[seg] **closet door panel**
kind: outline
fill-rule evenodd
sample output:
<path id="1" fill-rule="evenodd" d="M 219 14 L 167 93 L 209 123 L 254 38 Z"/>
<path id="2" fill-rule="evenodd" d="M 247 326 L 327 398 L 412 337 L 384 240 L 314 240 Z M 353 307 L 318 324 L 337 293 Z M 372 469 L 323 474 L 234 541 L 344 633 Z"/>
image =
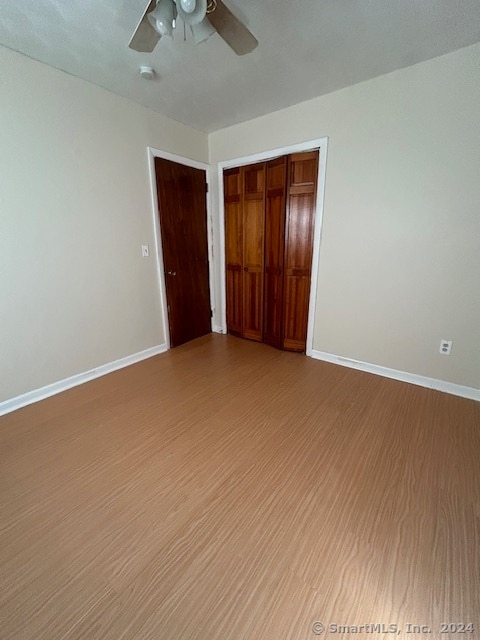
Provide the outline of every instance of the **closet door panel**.
<path id="1" fill-rule="evenodd" d="M 243 336 L 251 340 L 262 341 L 263 332 L 262 327 L 263 276 L 260 272 L 250 270 L 244 274 L 244 313 L 243 317 L 244 327 Z"/>
<path id="2" fill-rule="evenodd" d="M 306 152 L 289 155 L 290 167 L 290 178 L 289 183 L 291 187 L 299 187 L 304 186 L 308 188 L 312 187 L 315 188 L 317 179 L 318 167 L 318 151 L 313 151 L 309 152 Z"/>
<path id="3" fill-rule="evenodd" d="M 226 273 L 226 304 L 227 326 L 229 333 L 234 335 L 241 336 L 243 331 L 242 322 L 243 318 L 243 272 L 241 268 L 229 267 Z"/>
<path id="4" fill-rule="evenodd" d="M 250 267 L 263 267 L 264 220 L 263 200 L 261 201 L 246 201 L 244 205 L 244 222 L 243 227 L 244 249 L 244 265 Z"/>
<path id="5" fill-rule="evenodd" d="M 243 333 L 246 338 L 261 341 L 263 336 L 262 326 L 263 318 L 262 308 L 263 302 L 263 257 L 264 223 L 263 201 L 251 200 L 244 203 L 244 225 L 243 229 L 244 241 L 244 277 L 243 284 L 244 288 L 243 311 Z"/>
<path id="6" fill-rule="evenodd" d="M 263 296 L 264 274 L 264 233 L 265 217 L 264 213 L 265 203 L 265 164 L 261 163 L 244 167 L 243 196 L 243 261 L 244 269 L 243 330 L 244 337 L 253 340 L 262 341 L 263 337 Z"/>
<path id="7" fill-rule="evenodd" d="M 225 233 L 225 237 L 227 260 L 228 264 L 241 266 L 243 263 L 242 242 L 243 234 L 243 213 L 240 201 L 227 202 L 225 214 L 226 218 Z"/>
<path id="8" fill-rule="evenodd" d="M 310 274 L 300 275 L 289 273 L 285 279 L 284 304 L 284 326 L 283 349 L 304 352 L 306 347 L 306 337 L 308 318 L 308 306 L 310 290 Z"/>
<path id="9" fill-rule="evenodd" d="M 230 333 L 241 336 L 243 332 L 243 214 L 242 191 L 242 176 L 240 168 L 236 168 L 224 171 L 225 222 L 226 283 L 226 306 L 227 328 Z"/>
<path id="10" fill-rule="evenodd" d="M 286 225 L 287 231 L 288 241 L 286 245 L 286 252 L 285 264 L 286 268 L 303 268 L 309 270 L 311 269 L 311 265 L 313 242 L 313 214 L 315 207 L 315 194 L 295 194 L 290 194 Z"/>
<path id="11" fill-rule="evenodd" d="M 284 248 L 286 177 L 287 159 L 285 156 L 266 163 L 266 196 L 265 219 L 265 284 L 264 307 L 264 341 L 272 346 L 281 347 L 282 343 L 283 295 L 283 278 Z"/>
<path id="12" fill-rule="evenodd" d="M 318 162 L 318 151 L 291 155 L 289 159 L 287 189 L 284 278 L 283 333 L 283 348 L 298 351 L 305 351 L 310 291 L 310 284 L 313 243 L 313 229 L 316 195 L 316 181 Z"/>

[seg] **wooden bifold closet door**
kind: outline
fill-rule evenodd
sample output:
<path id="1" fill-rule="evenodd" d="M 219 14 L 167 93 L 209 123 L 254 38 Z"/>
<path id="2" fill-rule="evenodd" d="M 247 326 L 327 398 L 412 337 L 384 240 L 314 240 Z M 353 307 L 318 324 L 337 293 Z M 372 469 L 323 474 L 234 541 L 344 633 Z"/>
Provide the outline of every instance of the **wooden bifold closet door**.
<path id="1" fill-rule="evenodd" d="M 278 348 L 282 348 L 283 334 L 282 330 L 283 324 L 283 299 L 285 224 L 286 185 L 287 173 L 287 156 L 272 160 L 266 163 L 266 196 L 265 245 L 265 284 L 264 307 L 264 341 L 269 344 Z"/>
<path id="2" fill-rule="evenodd" d="M 264 163 L 224 171 L 225 215 L 226 262 L 227 318 L 229 332 L 235 335 L 259 341 L 263 339 L 264 226 L 265 166 Z"/>
<path id="3" fill-rule="evenodd" d="M 296 351 L 305 351 L 307 330 L 313 246 L 313 228 L 315 208 L 318 165 L 318 152 L 294 154 L 289 157 L 288 170 L 284 258 L 283 326 L 283 349 Z"/>
<path id="4" fill-rule="evenodd" d="M 224 171 L 227 317 L 227 329 L 231 334 L 267 343 L 278 348 L 305 352 L 310 287 L 317 172 L 318 168 L 318 150 L 285 156 L 265 162 Z"/>

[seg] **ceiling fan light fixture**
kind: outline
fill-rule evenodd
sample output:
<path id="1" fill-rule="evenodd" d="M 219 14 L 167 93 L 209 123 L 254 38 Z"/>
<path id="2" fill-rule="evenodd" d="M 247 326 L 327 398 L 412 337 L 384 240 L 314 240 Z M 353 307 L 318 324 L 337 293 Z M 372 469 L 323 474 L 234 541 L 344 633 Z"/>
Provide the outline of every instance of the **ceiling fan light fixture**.
<path id="1" fill-rule="evenodd" d="M 147 16 L 149 21 L 157 32 L 162 36 L 172 36 L 176 14 L 176 7 L 173 0 L 158 0 L 156 8 Z"/>
<path id="2" fill-rule="evenodd" d="M 207 10 L 207 0 L 193 0 L 194 7 L 191 9 L 191 0 L 177 0 L 177 7 L 178 13 L 185 23 L 186 24 L 191 27 L 198 24 L 204 20 Z M 192 10 L 186 11 L 183 7 L 184 3 L 187 8 Z"/>
<path id="3" fill-rule="evenodd" d="M 200 23 L 191 26 L 191 30 L 193 35 L 195 45 L 200 44 L 205 41 L 209 38 L 216 33 L 216 30 L 207 18 L 204 18 Z"/>
<path id="4" fill-rule="evenodd" d="M 177 14 L 182 18 L 185 26 L 195 27 L 207 19 L 210 25 L 206 22 L 197 29 L 192 29 L 196 43 L 200 43 L 216 32 L 237 55 L 242 56 L 251 52 L 258 46 L 258 42 L 243 22 L 238 19 L 228 8 L 222 0 L 150 0 L 144 11 L 128 44 L 129 48 L 139 52 L 146 52 L 151 53 L 155 48 L 162 35 L 172 35 Z"/>
<path id="5" fill-rule="evenodd" d="M 196 0 L 179 0 L 180 5 L 182 10 L 187 13 L 191 13 L 195 10 L 196 6 Z"/>

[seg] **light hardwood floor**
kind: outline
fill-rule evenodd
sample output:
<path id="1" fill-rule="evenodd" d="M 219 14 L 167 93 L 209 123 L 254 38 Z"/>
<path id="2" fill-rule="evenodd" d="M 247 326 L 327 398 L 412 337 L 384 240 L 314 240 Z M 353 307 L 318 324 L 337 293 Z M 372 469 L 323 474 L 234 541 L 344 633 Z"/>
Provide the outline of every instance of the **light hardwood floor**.
<path id="1" fill-rule="evenodd" d="M 313 640 L 312 623 L 351 625 L 378 623 L 399 625 L 401 634 L 324 632 L 321 638 L 360 640 L 368 638 L 480 638 L 480 403 L 324 363 L 232 337 L 211 335 L 1 418 L 0 638 L 7 640 L 188 640 Z M 440 634 L 443 623 L 473 623 L 474 633 Z M 431 634 L 407 634 L 407 623 L 430 625 Z"/>

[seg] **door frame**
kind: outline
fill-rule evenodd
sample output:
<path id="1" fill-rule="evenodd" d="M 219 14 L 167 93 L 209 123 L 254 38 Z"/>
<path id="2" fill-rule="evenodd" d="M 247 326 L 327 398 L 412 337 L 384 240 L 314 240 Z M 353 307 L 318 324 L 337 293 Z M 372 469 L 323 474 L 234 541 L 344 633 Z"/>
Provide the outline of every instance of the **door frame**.
<path id="1" fill-rule="evenodd" d="M 226 314 L 226 280 L 225 257 L 225 223 L 223 173 L 224 169 L 253 164 L 285 155 L 306 151 L 319 150 L 319 164 L 318 168 L 316 205 L 314 221 L 314 231 L 309 306 L 307 328 L 306 355 L 311 356 L 313 349 L 313 337 L 319 266 L 320 250 L 323 220 L 325 187 L 326 165 L 328 145 L 328 136 L 304 142 L 269 150 L 246 156 L 238 157 L 232 160 L 222 161 L 217 164 L 217 170 L 219 207 L 219 231 L 220 259 L 219 270 L 221 286 L 220 291 L 220 310 L 221 333 L 227 333 Z"/>
<path id="2" fill-rule="evenodd" d="M 207 189 L 206 198 L 208 255 L 209 275 L 210 305 L 212 314 L 211 327 L 213 331 L 213 319 L 215 306 L 214 301 L 214 278 L 213 255 L 213 223 L 210 186 L 211 182 L 211 168 L 209 164 L 197 161 L 151 147 L 147 147 L 151 203 L 153 221 L 156 267 L 161 306 L 160 313 L 165 339 L 166 348 L 170 349 L 171 345 L 167 306 L 164 260 L 162 242 L 162 236 L 159 213 L 155 165 L 155 158 L 160 158 L 190 167 L 205 170 Z"/>

